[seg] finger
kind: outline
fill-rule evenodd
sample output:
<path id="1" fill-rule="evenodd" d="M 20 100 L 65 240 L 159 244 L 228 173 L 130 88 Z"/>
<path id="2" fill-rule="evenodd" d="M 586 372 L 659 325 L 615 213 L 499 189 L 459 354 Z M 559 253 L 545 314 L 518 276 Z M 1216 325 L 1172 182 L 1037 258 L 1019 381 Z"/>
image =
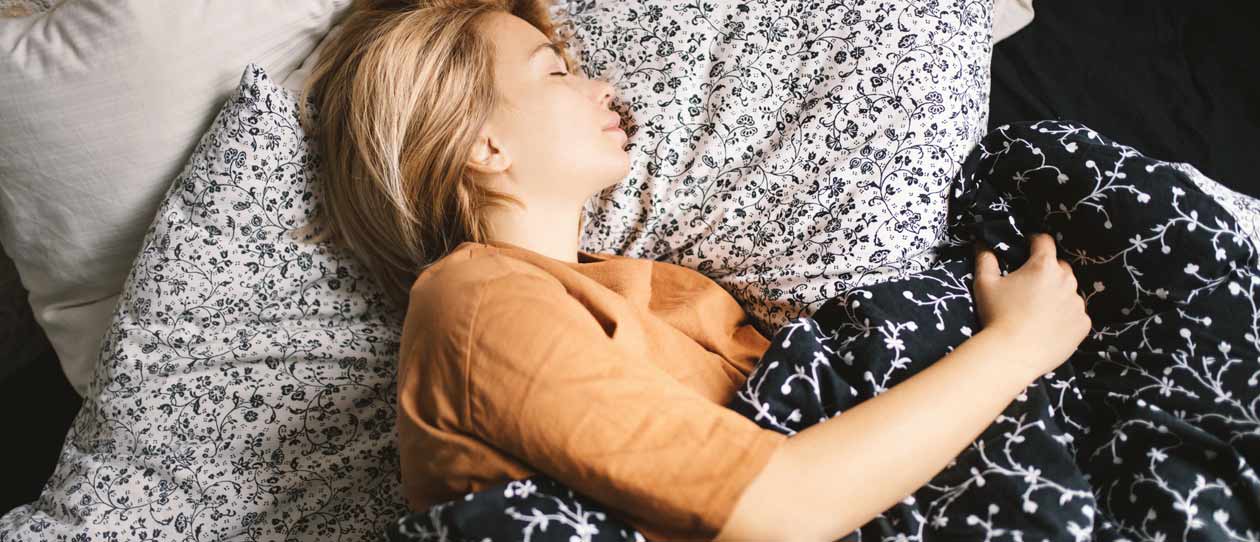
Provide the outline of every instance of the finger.
<path id="1" fill-rule="evenodd" d="M 1066 275 L 1065 280 L 1070 284 L 1073 289 L 1076 289 L 1077 285 L 1077 281 L 1072 267 L 1066 260 L 1060 259 L 1057 261 L 1059 266 Z"/>
<path id="2" fill-rule="evenodd" d="M 1052 263 L 1056 258 L 1056 254 L 1055 243 L 1053 237 L 1047 233 L 1038 233 L 1033 235 L 1030 241 L 1030 250 L 1031 252 L 1030 259 L 1040 258 Z"/>

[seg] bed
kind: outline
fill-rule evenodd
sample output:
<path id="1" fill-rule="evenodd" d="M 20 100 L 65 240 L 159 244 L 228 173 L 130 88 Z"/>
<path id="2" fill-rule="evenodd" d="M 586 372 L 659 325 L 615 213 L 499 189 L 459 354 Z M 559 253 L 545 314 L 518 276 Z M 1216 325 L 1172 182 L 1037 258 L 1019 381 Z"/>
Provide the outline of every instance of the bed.
<path id="1" fill-rule="evenodd" d="M 1056 118 L 1079 120 L 1156 158 L 1195 163 L 1208 175 L 1241 192 L 1260 196 L 1260 192 L 1247 161 L 1260 147 L 1260 87 L 1244 75 L 1256 45 L 1244 26 L 1255 14 L 1239 13 L 1248 9 L 1222 1 L 1196 4 L 1192 9 L 1173 2 L 1115 2 L 1103 7 L 1074 0 L 1039 4 L 1033 24 L 994 47 L 987 127 L 995 128 L 1014 121 Z M 9 413 L 21 412 L 32 404 L 49 405 L 47 417 L 5 415 L 5 434 L 23 434 L 26 445 L 4 464 L 4 479 L 18 481 L 6 488 L 1 510 L 34 500 L 58 461 L 57 453 L 79 406 L 79 397 L 58 370 L 56 355 L 35 324 L 10 265 L 4 273 L 7 331 L 3 350 L 14 362 L 3 367 L 0 395 Z M 759 313 L 767 321 L 787 316 L 768 303 Z M 700 266 L 707 259 L 682 253 L 678 260 Z M 723 273 L 722 265 L 710 263 L 709 272 Z M 636 240 L 638 249 L 647 254 L 649 243 Z M 891 275 L 874 273 L 871 282 Z M 731 261 L 709 257 L 712 262 Z"/>

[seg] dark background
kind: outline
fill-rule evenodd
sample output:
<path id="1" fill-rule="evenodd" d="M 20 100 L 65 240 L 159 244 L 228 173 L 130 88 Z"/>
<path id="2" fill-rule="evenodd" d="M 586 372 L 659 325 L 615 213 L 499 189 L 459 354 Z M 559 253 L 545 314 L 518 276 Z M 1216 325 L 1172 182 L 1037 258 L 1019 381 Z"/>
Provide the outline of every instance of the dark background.
<path id="1" fill-rule="evenodd" d="M 1248 0 L 1038 0 L 1034 23 L 994 47 L 990 127 L 1021 120 L 1056 119 L 1080 121 L 1109 137 L 1159 159 L 1192 163 L 1209 176 L 1236 190 L 1260 197 L 1260 175 L 1253 163 L 1260 160 L 1260 36 L 1256 30 L 1260 7 Z M 25 295 L 7 258 L 0 258 L 0 350 L 17 358 L 0 361 L 0 512 L 36 499 L 56 463 L 61 444 L 81 401 L 64 379 L 55 354 L 31 316 Z"/>
<path id="2" fill-rule="evenodd" d="M 1244 0 L 1036 0 L 1034 23 L 994 47 L 990 127 L 1021 120 L 1054 119 L 1079 121 L 1106 136 L 1156 159 L 1191 163 L 1206 175 L 1234 189 L 1260 198 L 1260 175 L 1255 164 L 1260 155 L 1260 3 Z"/>

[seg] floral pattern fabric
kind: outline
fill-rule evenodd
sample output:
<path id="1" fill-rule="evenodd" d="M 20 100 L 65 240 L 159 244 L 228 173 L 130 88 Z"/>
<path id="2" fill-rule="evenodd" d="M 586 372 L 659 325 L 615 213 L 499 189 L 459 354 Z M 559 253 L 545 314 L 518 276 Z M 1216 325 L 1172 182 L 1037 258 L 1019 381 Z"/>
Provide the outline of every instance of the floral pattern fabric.
<path id="1" fill-rule="evenodd" d="M 771 346 L 729 406 L 767 429 L 789 435 L 835 416 L 887 390 L 934 363 L 981 328 L 974 315 L 971 246 L 977 241 L 993 248 L 1003 270 L 1013 271 L 1027 259 L 1027 236 L 1044 230 L 1056 236 L 1059 257 L 1071 262 L 1094 327 L 1066 363 L 1031 383 L 981 435 L 928 483 L 848 536 L 847 540 L 1253 541 L 1260 539 L 1260 263 L 1255 225 L 1260 202 L 1216 183 L 1188 165 L 1155 161 L 1080 124 L 1049 121 L 1005 126 L 988 135 L 966 161 L 951 193 L 949 224 L 939 263 L 908 278 L 855 288 L 829 300 L 812 316 L 795 319 L 776 330 Z M 389 529 L 390 540 L 643 540 L 642 536 L 598 504 L 543 476 L 512 481 L 402 517 Z"/>
<path id="2" fill-rule="evenodd" d="M 563 0 L 555 7 L 558 20 L 572 22 L 571 45 L 587 74 L 613 82 L 628 130 L 632 164 L 627 179 L 587 202 L 582 249 L 668 261 L 696 269 L 715 279 L 745 306 L 766 336 L 791 318 L 811 313 L 827 300 L 852 287 L 903 277 L 933 264 L 944 229 L 949 184 L 966 156 L 987 130 L 992 18 L 992 0 L 825 0 L 819 1 Z"/>
<path id="3" fill-rule="evenodd" d="M 66 438 L 56 469 L 36 502 L 16 508 L 0 518 L 0 541 L 281 540 L 377 540 L 386 524 L 406 510 L 401 497 L 395 426 L 395 369 L 403 314 L 388 310 L 383 293 L 351 255 L 334 246 L 300 241 L 288 233 L 305 223 L 317 200 L 309 185 L 319 162 L 296 118 L 297 96 L 273 82 L 261 68 L 252 64 L 169 189 L 136 258 L 103 344 L 93 384 Z"/>

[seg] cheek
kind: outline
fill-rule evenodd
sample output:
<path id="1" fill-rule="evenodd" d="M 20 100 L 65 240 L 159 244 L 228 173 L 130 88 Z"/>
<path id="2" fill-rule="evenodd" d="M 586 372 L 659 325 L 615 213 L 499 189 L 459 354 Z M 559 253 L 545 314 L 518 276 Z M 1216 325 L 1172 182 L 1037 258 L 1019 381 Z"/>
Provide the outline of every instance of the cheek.
<path id="1" fill-rule="evenodd" d="M 590 118 L 591 107 L 562 92 L 554 92 L 549 95 L 540 97 L 531 109 L 528 122 L 522 124 L 523 136 L 532 140 L 531 146 L 538 150 L 545 150 L 558 161 L 572 160 L 577 153 L 587 154 L 599 144 L 595 136 L 600 136 L 596 121 Z"/>
<path id="2" fill-rule="evenodd" d="M 513 152 L 515 161 L 522 162 L 539 163 L 538 158 L 562 142 L 565 137 L 566 123 L 550 107 L 534 98 L 528 98 L 522 95 L 520 99 L 524 105 L 511 111 L 509 121 L 510 133 L 505 136 L 510 140 L 510 148 Z"/>
<path id="3" fill-rule="evenodd" d="M 580 129 L 581 120 L 578 116 L 580 112 L 573 101 L 563 99 L 562 93 L 552 92 L 542 92 L 531 98 L 530 107 L 524 113 L 525 120 L 521 123 L 524 135 L 538 141 L 545 134 L 549 139 L 570 138 Z M 545 143 L 558 144 L 564 144 L 566 141 L 553 141 Z"/>
<path id="4" fill-rule="evenodd" d="M 521 95 L 519 103 L 524 104 L 513 117 L 513 139 L 517 150 L 515 160 L 522 171 L 527 170 L 543 178 L 568 179 L 564 184 L 571 185 L 594 181 L 604 183 L 610 176 L 621 177 L 629 170 L 629 158 L 623 149 L 624 143 L 613 134 L 600 131 L 599 125 L 606 119 L 597 116 L 597 108 L 586 102 L 587 98 L 574 89 L 553 86 L 541 88 L 527 98 Z"/>

